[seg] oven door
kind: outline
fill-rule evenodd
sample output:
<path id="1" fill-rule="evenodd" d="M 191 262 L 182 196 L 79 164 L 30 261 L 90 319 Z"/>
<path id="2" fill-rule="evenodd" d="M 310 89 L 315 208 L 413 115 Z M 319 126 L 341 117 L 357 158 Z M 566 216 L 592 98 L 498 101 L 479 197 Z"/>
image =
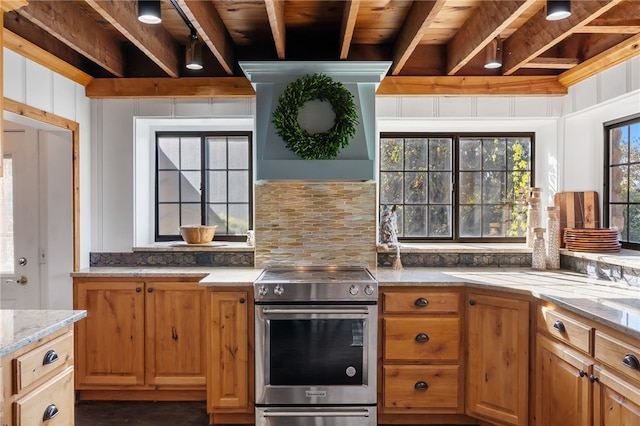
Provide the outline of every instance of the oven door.
<path id="1" fill-rule="evenodd" d="M 301 404 L 343 405 L 376 404 L 377 305 L 256 305 L 255 327 L 256 341 L 255 373 L 256 387 L 256 404 L 276 405 Z"/>
<path id="2" fill-rule="evenodd" d="M 256 426 L 289 426 L 293 425 L 300 426 L 376 426 L 377 422 L 376 408 L 372 406 L 368 407 L 279 407 L 275 408 L 267 407 L 256 407 Z"/>

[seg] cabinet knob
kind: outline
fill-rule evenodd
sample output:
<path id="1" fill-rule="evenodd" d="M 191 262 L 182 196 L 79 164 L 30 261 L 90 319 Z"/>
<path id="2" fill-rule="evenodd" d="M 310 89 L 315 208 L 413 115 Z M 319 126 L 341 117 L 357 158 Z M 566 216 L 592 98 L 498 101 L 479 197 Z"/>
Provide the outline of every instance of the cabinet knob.
<path id="1" fill-rule="evenodd" d="M 429 336 L 425 333 L 420 333 L 415 336 L 415 340 L 416 342 L 425 343 L 429 341 Z"/>
<path id="2" fill-rule="evenodd" d="M 245 302 L 245 298 L 240 298 L 239 301 L 239 303 L 244 304 Z"/>
<path id="3" fill-rule="evenodd" d="M 414 305 L 417 307 L 424 307 L 428 306 L 428 301 L 426 298 L 422 298 L 422 297 L 415 300 Z"/>
<path id="4" fill-rule="evenodd" d="M 428 384 L 424 381 L 419 381 L 415 383 L 414 388 L 415 390 L 424 391 L 428 389 Z"/>
<path id="5" fill-rule="evenodd" d="M 56 350 L 50 350 L 45 353 L 45 354 L 43 358 L 43 365 L 47 365 L 51 364 L 55 362 L 59 359 L 58 354 L 54 351 Z"/>
<path id="6" fill-rule="evenodd" d="M 580 377 L 584 377 L 587 376 L 587 372 L 583 370 L 580 370 L 579 373 Z"/>
<path id="7" fill-rule="evenodd" d="M 598 377 L 594 376 L 595 375 L 590 375 L 589 378 L 590 382 L 593 383 L 597 382 L 599 381 Z"/>
<path id="8" fill-rule="evenodd" d="M 139 287 L 138 287 L 134 290 L 138 293 L 142 292 L 141 291 L 141 288 Z"/>
<path id="9" fill-rule="evenodd" d="M 476 302 L 475 300 L 469 300 L 469 305 L 473 306 L 477 303 Z"/>
<path id="10" fill-rule="evenodd" d="M 554 322 L 553 327 L 553 328 L 562 333 L 564 333 L 566 330 L 565 326 L 562 321 L 558 320 Z"/>
<path id="11" fill-rule="evenodd" d="M 622 359 L 622 364 L 632 369 L 636 370 L 640 369 L 640 362 L 636 356 L 632 354 L 628 354 Z"/>
<path id="12" fill-rule="evenodd" d="M 147 292 L 150 293 L 154 292 L 153 291 L 153 289 L 154 288 L 151 287 L 147 288 Z"/>
<path id="13" fill-rule="evenodd" d="M 43 415 L 43 421 L 47 421 L 55 417 L 59 412 L 58 408 L 53 404 L 49 404 L 46 408 Z"/>

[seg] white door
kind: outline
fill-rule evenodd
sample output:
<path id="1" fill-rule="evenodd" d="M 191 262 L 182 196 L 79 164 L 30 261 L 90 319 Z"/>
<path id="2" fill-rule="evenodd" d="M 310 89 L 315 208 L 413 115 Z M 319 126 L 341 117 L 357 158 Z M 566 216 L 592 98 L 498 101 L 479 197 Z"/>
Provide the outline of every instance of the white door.
<path id="1" fill-rule="evenodd" d="M 0 177 L 0 230 L 0 309 L 41 309 L 41 286 L 39 262 L 38 256 L 40 243 L 40 217 L 38 131 L 31 129 L 26 130 L 8 130 L 3 133 L 4 159 L 4 177 Z"/>

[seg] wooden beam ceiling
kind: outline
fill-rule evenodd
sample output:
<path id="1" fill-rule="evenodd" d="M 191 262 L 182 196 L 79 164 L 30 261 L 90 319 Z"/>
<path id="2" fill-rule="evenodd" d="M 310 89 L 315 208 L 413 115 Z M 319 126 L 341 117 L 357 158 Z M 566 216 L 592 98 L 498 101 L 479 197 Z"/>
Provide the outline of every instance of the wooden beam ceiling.
<path id="1" fill-rule="evenodd" d="M 90 98 L 173 98 L 190 97 L 195 98 L 234 97 L 255 97 L 255 92 L 249 81 L 244 77 L 205 77 L 203 78 L 182 78 L 178 79 L 164 78 L 94 79 L 86 88 L 86 96 Z"/>
<path id="2" fill-rule="evenodd" d="M 285 59 L 286 34 L 284 14 L 284 2 L 280 0 L 264 0 L 268 18 L 275 45 L 278 58 L 282 60 Z"/>
<path id="3" fill-rule="evenodd" d="M 347 59 L 356 23 L 358 13 L 360 6 L 361 0 L 347 0 L 345 3 L 340 33 L 340 51 L 339 58 L 342 60 Z"/>

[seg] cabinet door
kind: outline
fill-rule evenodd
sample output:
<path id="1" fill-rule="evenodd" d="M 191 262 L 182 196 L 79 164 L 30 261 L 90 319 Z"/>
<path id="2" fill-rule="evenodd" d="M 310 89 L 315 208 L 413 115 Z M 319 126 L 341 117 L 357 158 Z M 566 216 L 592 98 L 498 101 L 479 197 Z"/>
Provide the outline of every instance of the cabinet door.
<path id="1" fill-rule="evenodd" d="M 144 295 L 142 282 L 76 281 L 74 290 L 75 294 L 74 308 L 87 310 L 87 318 L 76 323 L 75 353 L 76 357 L 76 388 L 81 389 L 95 389 L 95 385 L 144 385 Z"/>
<path id="2" fill-rule="evenodd" d="M 591 372 L 592 364 L 588 358 L 582 356 L 567 346 L 554 342 L 539 333 L 537 337 L 536 364 L 536 421 L 538 425 L 553 426 L 589 426 L 591 422 L 592 405 L 591 405 L 589 376 Z"/>
<path id="3" fill-rule="evenodd" d="M 470 415 L 514 425 L 528 425 L 528 372 L 529 350 L 529 302 L 501 297 L 478 294 L 468 294 L 468 346 L 467 411 Z"/>
<path id="4" fill-rule="evenodd" d="M 147 282 L 145 287 L 146 303 L 145 311 L 146 319 L 146 385 L 187 387 L 204 390 L 206 385 L 206 344 L 205 289 L 196 283 L 182 282 Z"/>
<path id="5" fill-rule="evenodd" d="M 636 425 L 640 424 L 640 389 L 629 382 L 621 379 L 614 374 L 598 366 L 594 367 L 594 378 L 596 382 L 594 386 L 594 426 L 609 426 Z"/>
<path id="6" fill-rule="evenodd" d="M 219 409 L 240 409 L 239 412 L 249 410 L 249 369 L 248 346 L 250 329 L 249 324 L 249 313 L 248 292 L 240 291 L 212 291 L 210 295 L 209 304 L 211 348 L 210 353 L 210 377 L 207 385 L 208 405 L 210 413 Z"/>

